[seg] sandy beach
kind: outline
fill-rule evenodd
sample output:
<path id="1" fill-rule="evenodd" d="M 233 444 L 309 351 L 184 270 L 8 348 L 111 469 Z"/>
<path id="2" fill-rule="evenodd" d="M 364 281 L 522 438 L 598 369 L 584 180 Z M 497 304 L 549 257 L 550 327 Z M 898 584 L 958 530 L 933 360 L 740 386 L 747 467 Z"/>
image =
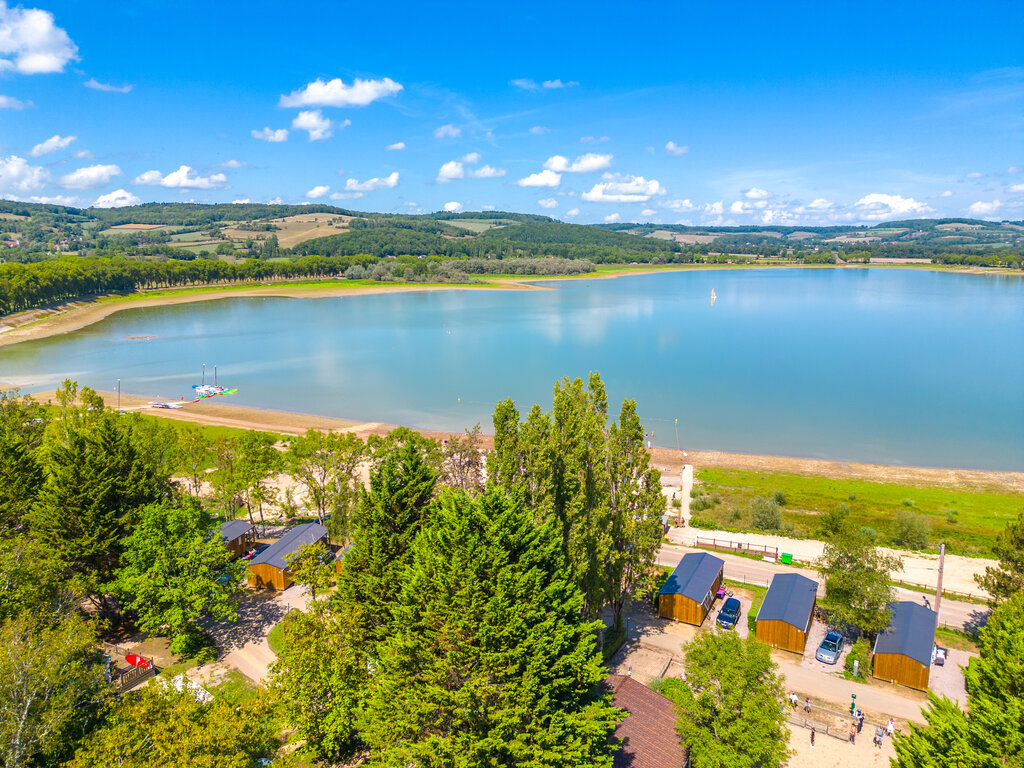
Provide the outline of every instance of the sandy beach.
<path id="1" fill-rule="evenodd" d="M 1024 493 L 1024 473 L 901 466 L 833 461 L 818 459 L 665 448 L 652 448 L 652 462 L 663 472 L 679 473 L 684 463 L 700 467 L 719 467 L 753 471 L 796 473 L 835 478 L 954 488 Z M 275 410 L 267 410 L 235 405 L 219 398 L 186 404 L 184 408 L 173 410 L 151 408 L 147 403 L 155 397 L 122 394 L 120 403 L 123 410 L 141 410 L 149 414 L 180 421 L 275 432 L 288 435 L 300 435 L 310 429 L 352 432 L 364 438 L 370 434 L 386 434 L 395 427 L 389 424 L 355 419 L 343 419 Z M 108 406 L 116 406 L 117 393 L 100 392 Z M 44 403 L 54 397 L 53 391 L 34 394 L 34 399 Z M 450 432 L 419 430 L 424 434 L 441 439 L 450 436 Z M 481 444 L 488 449 L 493 446 L 493 436 L 484 433 Z M 482 423 L 485 430 L 491 425 Z"/>

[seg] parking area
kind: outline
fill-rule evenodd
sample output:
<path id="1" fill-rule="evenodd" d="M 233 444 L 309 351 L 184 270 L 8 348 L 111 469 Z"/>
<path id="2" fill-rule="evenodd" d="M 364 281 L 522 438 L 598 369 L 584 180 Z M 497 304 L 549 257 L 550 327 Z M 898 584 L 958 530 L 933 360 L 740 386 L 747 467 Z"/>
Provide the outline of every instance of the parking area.
<path id="1" fill-rule="evenodd" d="M 972 655 L 966 651 L 948 648 L 946 662 L 941 666 L 932 664 L 929 675 L 929 689 L 936 694 L 945 696 L 965 706 L 967 700 L 964 671 L 970 661 Z"/>
<path id="2" fill-rule="evenodd" d="M 844 667 L 846 657 L 854 641 L 848 637 L 844 637 L 844 644 L 842 652 L 836 664 L 831 665 L 818 661 L 815 657 L 815 652 L 824 639 L 826 635 L 831 629 L 825 622 L 814 620 L 808 633 L 804 654 L 800 659 L 800 665 L 810 669 L 827 672 L 836 672 L 841 675 Z"/>

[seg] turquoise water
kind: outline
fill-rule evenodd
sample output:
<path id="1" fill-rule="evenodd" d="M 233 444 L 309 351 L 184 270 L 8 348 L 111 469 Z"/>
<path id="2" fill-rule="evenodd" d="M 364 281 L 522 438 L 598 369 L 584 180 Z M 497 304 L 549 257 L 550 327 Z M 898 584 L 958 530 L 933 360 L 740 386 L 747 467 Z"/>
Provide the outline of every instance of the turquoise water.
<path id="1" fill-rule="evenodd" d="M 916 465 L 1024 470 L 1024 278 L 888 269 L 767 269 L 682 272 L 547 284 L 556 290 L 514 291 L 431 291 L 318 299 L 240 298 L 123 311 L 79 332 L 0 349 L 0 379 L 36 391 L 52 387 L 66 376 L 110 392 L 120 377 L 123 392 L 175 400 L 199 380 L 202 364 L 218 365 L 219 383 L 240 389 L 227 401 L 240 405 L 401 424 L 428 429 L 460 429 L 479 421 L 487 432 L 495 401 L 511 395 L 524 414 L 535 401 L 548 408 L 556 379 L 600 370 L 613 404 L 633 396 L 655 444 L 670 447 L 680 446 L 694 448 Z"/>

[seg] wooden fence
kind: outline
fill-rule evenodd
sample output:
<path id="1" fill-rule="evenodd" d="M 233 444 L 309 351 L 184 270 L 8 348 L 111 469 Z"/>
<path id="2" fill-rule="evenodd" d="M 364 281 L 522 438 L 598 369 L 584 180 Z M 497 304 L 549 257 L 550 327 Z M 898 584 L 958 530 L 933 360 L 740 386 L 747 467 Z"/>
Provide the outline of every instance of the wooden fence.
<path id="1" fill-rule="evenodd" d="M 133 687 L 144 680 L 157 674 L 155 666 L 152 658 L 141 657 L 146 660 L 147 664 L 142 666 L 129 666 L 127 670 L 119 671 L 116 666 L 112 666 L 111 675 L 111 681 L 118 690 L 123 692 Z M 124 657 L 134 653 L 130 648 L 101 641 L 100 646 L 105 653 Z"/>
<path id="2" fill-rule="evenodd" d="M 698 536 L 694 542 L 694 546 L 700 548 L 706 548 L 724 552 L 762 556 L 778 559 L 778 548 L 765 545 L 757 545 L 713 538 L 702 538 Z"/>

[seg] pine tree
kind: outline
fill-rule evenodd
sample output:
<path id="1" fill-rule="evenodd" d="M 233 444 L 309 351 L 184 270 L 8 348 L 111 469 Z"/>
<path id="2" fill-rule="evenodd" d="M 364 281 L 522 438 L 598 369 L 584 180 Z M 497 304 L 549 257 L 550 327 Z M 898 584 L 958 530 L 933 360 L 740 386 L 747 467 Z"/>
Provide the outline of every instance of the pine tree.
<path id="1" fill-rule="evenodd" d="M 378 467 L 370 475 L 369 490 L 363 493 L 357 513 L 353 546 L 343 561 L 342 572 L 339 576 L 339 587 L 348 605 L 358 605 L 364 635 L 372 642 L 378 642 L 386 636 L 393 619 L 392 611 L 401 588 L 404 572 L 412 558 L 412 545 L 427 519 L 438 476 L 437 471 L 427 463 L 421 447 L 413 440 L 406 440 L 382 455 Z"/>
<path id="2" fill-rule="evenodd" d="M 440 497 L 431 520 L 413 546 L 415 558 L 403 581 L 394 633 L 382 646 L 365 713 L 360 720 L 362 738 L 371 746 L 371 764 L 415 766 L 611 766 L 610 736 L 618 715 L 598 686 L 604 674 L 594 650 L 596 623 L 582 619 L 583 599 L 566 570 L 560 534 L 550 523 L 537 525 L 517 494 L 511 497 L 494 487 L 477 499 L 450 490 Z"/>

